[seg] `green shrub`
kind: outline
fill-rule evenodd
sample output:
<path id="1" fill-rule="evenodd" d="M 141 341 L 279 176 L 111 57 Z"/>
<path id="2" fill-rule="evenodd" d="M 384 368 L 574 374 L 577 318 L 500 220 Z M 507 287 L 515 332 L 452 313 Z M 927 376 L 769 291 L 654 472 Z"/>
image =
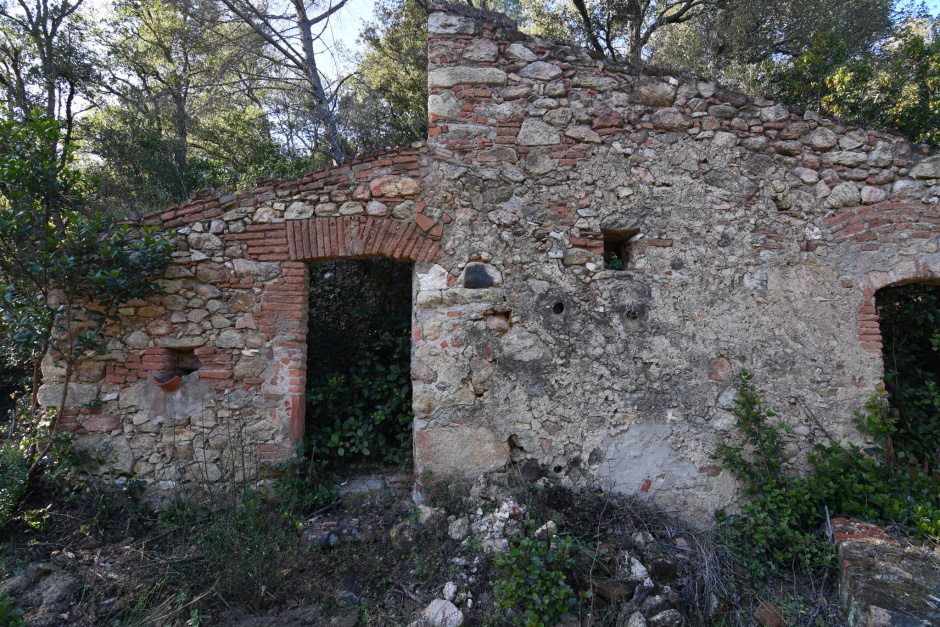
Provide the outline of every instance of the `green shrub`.
<path id="1" fill-rule="evenodd" d="M 337 461 L 341 458 L 352 459 L 366 457 L 382 463 L 404 463 L 409 458 L 411 449 L 409 445 L 413 415 L 411 405 L 410 368 L 407 362 L 410 344 L 407 335 L 394 336 L 386 332 L 373 341 L 346 373 L 330 373 L 330 377 L 314 381 L 307 393 L 307 399 L 311 403 L 313 427 L 309 439 L 316 458 Z"/>
<path id="2" fill-rule="evenodd" d="M 13 442 L 7 441 L 0 449 L 0 529 L 9 524 L 20 500 L 28 487 L 29 474 L 27 465 L 22 455 Z"/>
<path id="3" fill-rule="evenodd" d="M 530 537 L 513 540 L 508 553 L 495 555 L 494 560 L 500 575 L 493 588 L 501 610 L 514 609 L 521 614 L 515 617 L 515 624 L 527 627 L 540 627 L 554 624 L 562 615 L 575 607 L 578 602 L 577 596 L 567 581 L 567 574 L 575 563 L 570 554 L 572 542 L 569 538 L 561 539 L 554 537 L 545 540 Z"/>
<path id="4" fill-rule="evenodd" d="M 743 370 L 740 376 L 736 410 L 737 422 L 754 451 L 745 454 L 745 447 L 721 443 L 715 456 L 743 482 L 741 514 L 727 521 L 725 537 L 729 549 L 752 575 L 762 578 L 781 568 L 788 569 L 795 563 L 805 567 L 826 566 L 833 558 L 832 547 L 821 537 L 820 528 L 828 513 L 862 518 L 873 522 L 903 524 L 917 533 L 936 536 L 940 530 L 940 475 L 917 463 L 892 460 L 884 444 L 896 430 L 883 398 L 876 396 L 866 404 L 867 415 L 858 415 L 858 427 L 871 438 L 871 445 L 864 449 L 854 444 L 844 447 L 839 442 L 817 446 L 809 458 L 811 470 L 806 477 L 798 477 L 783 456 L 786 439 L 793 438 L 787 426 L 771 422 L 776 414 L 762 407 L 762 398 L 751 383 L 752 375 Z M 719 513 L 719 522 L 726 521 L 723 513 Z"/>
<path id="5" fill-rule="evenodd" d="M 0 596 L 0 627 L 18 627 L 26 625 L 20 612 L 14 609 L 15 598 L 5 594 Z"/>

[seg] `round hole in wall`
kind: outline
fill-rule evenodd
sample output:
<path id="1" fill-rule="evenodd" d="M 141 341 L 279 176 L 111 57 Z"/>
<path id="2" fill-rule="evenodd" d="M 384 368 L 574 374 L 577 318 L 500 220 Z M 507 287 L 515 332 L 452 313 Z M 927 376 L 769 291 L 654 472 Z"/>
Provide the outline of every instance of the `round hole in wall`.
<path id="1" fill-rule="evenodd" d="M 559 301 L 554 304 L 551 309 L 554 314 L 559 315 L 565 312 L 565 306 L 563 302 Z"/>

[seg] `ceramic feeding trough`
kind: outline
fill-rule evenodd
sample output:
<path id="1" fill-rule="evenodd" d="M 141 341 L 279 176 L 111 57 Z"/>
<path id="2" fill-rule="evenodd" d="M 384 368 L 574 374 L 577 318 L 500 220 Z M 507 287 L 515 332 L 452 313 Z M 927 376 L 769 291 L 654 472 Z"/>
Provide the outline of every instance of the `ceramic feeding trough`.
<path id="1" fill-rule="evenodd" d="M 181 381 L 181 376 L 175 375 L 170 378 L 162 381 L 160 375 L 155 375 L 155 379 L 158 386 L 166 392 L 171 392 L 175 391 L 178 387 Z"/>

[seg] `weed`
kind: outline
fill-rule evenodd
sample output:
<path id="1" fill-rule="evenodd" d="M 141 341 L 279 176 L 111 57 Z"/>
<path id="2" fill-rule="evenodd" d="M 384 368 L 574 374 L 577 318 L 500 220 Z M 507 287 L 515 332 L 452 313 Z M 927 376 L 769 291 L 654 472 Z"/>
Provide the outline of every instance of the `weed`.
<path id="1" fill-rule="evenodd" d="M 29 475 L 26 463 L 17 447 L 12 442 L 6 441 L 0 449 L 0 529 L 10 522 L 15 511 L 28 486 Z"/>
<path id="2" fill-rule="evenodd" d="M 773 423 L 774 413 L 763 408 L 762 398 L 751 383 L 752 375 L 743 370 L 739 379 L 736 415 L 752 451 L 746 454 L 744 447 L 721 443 L 716 455 L 743 483 L 744 502 L 739 516 L 728 519 L 718 512 L 726 545 L 740 563 L 755 577 L 764 578 L 783 567 L 787 569 L 795 563 L 805 568 L 829 567 L 833 557 L 832 547 L 817 532 L 827 512 L 863 518 L 877 522 L 906 524 L 919 533 L 936 534 L 940 529 L 940 476 L 915 462 L 899 460 L 891 456 L 890 439 L 895 427 L 882 398 L 876 395 L 866 404 L 867 416 L 859 415 L 859 428 L 873 439 L 865 450 L 851 443 L 846 449 L 839 442 L 817 446 L 809 458 L 812 469 L 806 477 L 797 477 L 783 455 L 786 439 L 791 437 L 787 426 Z"/>
<path id="3" fill-rule="evenodd" d="M 196 574 L 207 588 L 214 585 L 219 592 L 232 601 L 242 603 L 256 610 L 262 609 L 268 598 L 274 598 L 267 591 L 276 591 L 289 573 L 283 565 L 294 563 L 294 555 L 302 549 L 301 540 L 297 531 L 299 522 L 295 512 L 277 505 L 265 490 L 250 490 L 231 508 L 215 512 L 202 527 L 193 529 L 194 539 L 202 557 L 200 572 Z"/>
<path id="4" fill-rule="evenodd" d="M 527 536 L 513 541 L 507 553 L 494 555 L 494 561 L 501 575 L 493 588 L 501 610 L 514 609 L 519 613 L 514 618 L 515 624 L 527 627 L 538 627 L 554 624 L 561 615 L 575 607 L 579 598 L 567 581 L 567 575 L 575 564 L 570 554 L 572 542 L 569 538 L 559 539 L 553 536 L 544 540 Z"/>

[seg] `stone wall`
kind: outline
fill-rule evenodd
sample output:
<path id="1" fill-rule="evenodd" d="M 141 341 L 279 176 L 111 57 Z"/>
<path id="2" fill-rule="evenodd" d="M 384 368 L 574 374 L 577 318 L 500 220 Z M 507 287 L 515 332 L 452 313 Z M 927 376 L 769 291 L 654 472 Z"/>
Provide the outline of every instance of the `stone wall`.
<path id="1" fill-rule="evenodd" d="M 291 181 L 259 180 L 255 190 L 221 198 L 203 194 L 182 205 L 146 216 L 145 224 L 165 226 L 175 234 L 176 252 L 160 283 L 163 292 L 147 301 L 131 302 L 120 310 L 120 321 L 108 328 L 108 354 L 81 364 L 76 382 L 72 384 L 63 428 L 76 434 L 79 444 L 106 459 L 120 474 L 146 479 L 154 496 L 165 496 L 186 482 L 220 478 L 225 469 L 246 461 L 256 471 L 258 462 L 278 462 L 292 457 L 303 431 L 309 279 L 306 262 L 383 255 L 403 261 L 433 260 L 438 253 L 443 222 L 427 217 L 421 195 L 429 168 L 424 142 L 389 152 L 364 156 L 342 166 Z M 44 362 L 40 400 L 44 406 L 59 404 L 62 373 L 49 357 Z"/>
<path id="2" fill-rule="evenodd" d="M 710 459 L 717 442 L 737 439 L 733 417 L 734 374 L 746 367 L 799 438 L 787 453 L 800 462 L 815 440 L 858 438 L 851 420 L 883 376 L 874 293 L 884 285 L 939 277 L 940 158 L 890 133 L 863 130 L 684 76 L 611 65 L 573 47 L 523 36 L 505 16 L 435 3 L 429 16 L 429 140 L 293 181 L 262 181 L 253 192 L 222 198 L 201 197 L 148 219 L 178 230 L 180 247 L 164 282 L 166 293 L 147 303 L 131 303 L 113 332 L 110 362 L 72 398 L 103 398 L 101 411 L 76 410 L 72 426 L 93 446 L 122 452 L 122 472 L 134 472 L 163 489 L 217 469 L 236 426 L 262 459 L 287 459 L 302 432 L 308 261 L 382 255 L 415 262 L 412 362 L 416 476 L 475 475 L 514 462 L 526 478 L 548 473 L 566 483 L 644 494 L 693 516 L 733 503 L 735 482 Z M 184 367 L 192 356 L 202 364 L 174 393 L 161 389 L 152 374 Z M 604 269 L 604 241 L 626 257 L 625 270 Z M 54 391 L 55 372 L 46 369 L 48 390 Z"/>
<path id="3" fill-rule="evenodd" d="M 573 482 L 647 495 L 690 514 L 728 505 L 736 494 L 733 480 L 710 457 L 719 441 L 738 440 L 733 417 L 734 374 L 746 367 L 799 438 L 787 453 L 800 461 L 814 441 L 858 439 L 851 420 L 882 378 L 881 346 L 873 294 L 887 284 L 939 277 L 940 158 L 890 133 L 863 130 L 811 113 L 799 114 L 769 99 L 752 100 L 714 84 L 664 72 L 645 72 L 592 59 L 584 50 L 521 35 L 505 17 L 434 4 L 430 18 L 430 155 L 439 183 L 428 189 L 427 204 L 452 209 L 457 223 L 440 259 L 424 281 L 440 274 L 439 292 L 419 291 L 416 317 L 423 338 L 414 345 L 417 470 L 475 470 L 513 459 L 532 477 L 543 471 Z M 440 283 L 461 285 L 473 267 L 485 266 L 499 283 L 472 298 Z M 618 245 L 625 239 L 629 259 L 624 272 L 604 269 L 604 238 Z M 486 455 L 459 454 L 479 442 Z"/>

